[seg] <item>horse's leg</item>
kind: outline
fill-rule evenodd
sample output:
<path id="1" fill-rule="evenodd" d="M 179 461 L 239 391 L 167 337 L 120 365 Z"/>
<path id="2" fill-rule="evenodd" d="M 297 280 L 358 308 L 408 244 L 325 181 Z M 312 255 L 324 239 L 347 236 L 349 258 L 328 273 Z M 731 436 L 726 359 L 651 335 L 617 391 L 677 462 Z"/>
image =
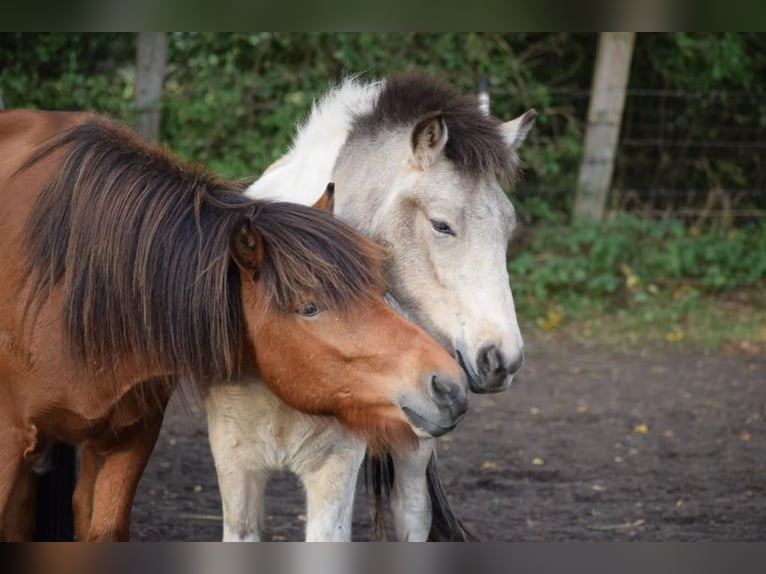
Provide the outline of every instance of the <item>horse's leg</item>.
<path id="1" fill-rule="evenodd" d="M 434 450 L 435 444 L 434 439 L 420 439 L 417 449 L 403 449 L 391 452 L 394 468 L 394 482 L 390 496 L 391 506 L 396 536 L 399 541 L 410 541 L 414 542 L 427 541 L 431 527 L 432 511 L 426 476 L 426 471 L 429 460 Z"/>
<path id="2" fill-rule="evenodd" d="M 31 464 L 25 460 L 25 455 L 34 443 L 34 436 L 31 443 L 28 434 L 16 427 L 10 425 L 0 429 L 0 541 L 21 541 L 30 540 L 34 529 L 34 477 L 31 471 Z M 5 420 L 12 420 L 10 416 Z M 0 415 L 5 417 L 5 412 Z"/>
<path id="3" fill-rule="evenodd" d="M 35 525 L 35 499 L 37 478 L 27 465 L 23 465 L 13 487 L 11 497 L 6 507 L 7 511 L 7 517 L 11 520 L 6 520 L 0 536 L 0 540 L 11 541 L 28 541 L 33 540 Z"/>
<path id="4" fill-rule="evenodd" d="M 131 427 L 121 432 L 119 438 L 106 444 L 93 444 L 94 449 L 103 459 L 94 476 L 91 519 L 85 540 L 96 541 L 128 540 L 132 505 L 138 483 L 156 442 L 163 419 L 163 409 L 146 417 Z"/>
<path id="5" fill-rule="evenodd" d="M 104 459 L 90 444 L 84 444 L 81 448 L 81 459 L 79 471 L 73 498 L 73 505 L 75 521 L 75 532 L 77 539 L 81 541 L 87 538 L 91 522 L 93 507 L 94 488 L 96 477 Z"/>
<path id="6" fill-rule="evenodd" d="M 334 450 L 319 467 L 308 472 L 302 472 L 300 476 L 306 489 L 307 507 L 306 542 L 330 541 L 342 542 L 351 540 L 352 514 L 357 475 L 365 453 L 365 444 L 355 439 L 346 439 L 340 443 L 342 447 Z"/>
<path id="7" fill-rule="evenodd" d="M 75 489 L 77 474 L 77 450 L 74 445 L 58 442 L 49 447 L 45 453 L 33 466 L 33 471 L 37 476 L 35 508 L 35 541 L 75 541 L 75 531 L 73 507 L 73 494 Z"/>
<path id="8" fill-rule="evenodd" d="M 217 474 L 223 513 L 223 542 L 260 542 L 263 519 L 265 490 L 270 472 L 262 456 L 257 437 L 249 429 L 248 407 L 252 404 L 253 396 L 250 390 L 257 387 L 233 387 L 213 389 L 205 402 L 208 420 L 208 436 Z M 240 411 L 245 412 L 239 417 Z"/>
<path id="9" fill-rule="evenodd" d="M 216 467 L 222 503 L 223 515 L 223 542 L 257 542 L 261 540 L 261 533 L 263 522 L 263 518 L 265 491 L 269 476 L 269 470 L 262 468 L 256 469 L 246 466 L 216 462 Z"/>

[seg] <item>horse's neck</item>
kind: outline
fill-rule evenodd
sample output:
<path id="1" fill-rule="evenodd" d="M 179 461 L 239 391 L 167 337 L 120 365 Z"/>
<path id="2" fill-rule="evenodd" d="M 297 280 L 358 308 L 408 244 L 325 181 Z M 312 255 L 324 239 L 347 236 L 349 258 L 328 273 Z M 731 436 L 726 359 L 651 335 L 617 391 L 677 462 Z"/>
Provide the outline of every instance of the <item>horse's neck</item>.
<path id="1" fill-rule="evenodd" d="M 354 116 L 366 113 L 372 108 L 376 96 L 382 88 L 383 83 L 361 83 L 353 79 L 347 79 L 339 86 L 332 90 L 314 105 L 307 121 L 298 128 L 291 150 L 270 169 L 248 188 L 246 193 L 249 197 L 275 199 L 311 205 L 321 196 L 331 178 L 336 161 L 349 133 Z"/>
<path id="2" fill-rule="evenodd" d="M 253 465 L 270 470 L 288 470 L 301 475 L 309 469 L 315 469 L 321 466 L 330 452 L 339 453 L 337 446 L 347 444 L 364 448 L 363 442 L 349 433 L 334 417 L 316 417 L 297 411 L 279 399 L 259 377 L 249 376 L 234 384 L 213 386 L 205 399 L 212 448 L 229 449 L 229 444 L 256 444 L 257 448 L 248 450 L 247 456 Z M 229 464 L 228 460 L 215 460 L 218 466 Z"/>

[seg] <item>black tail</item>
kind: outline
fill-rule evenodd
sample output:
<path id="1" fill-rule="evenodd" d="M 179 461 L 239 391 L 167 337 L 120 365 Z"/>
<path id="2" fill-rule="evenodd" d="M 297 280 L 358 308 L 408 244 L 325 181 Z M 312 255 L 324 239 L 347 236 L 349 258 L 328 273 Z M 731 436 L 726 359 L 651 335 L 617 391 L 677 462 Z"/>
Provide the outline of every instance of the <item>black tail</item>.
<path id="1" fill-rule="evenodd" d="M 427 467 L 426 476 L 432 511 L 432 519 L 428 541 L 474 542 L 479 540 L 462 522 L 454 513 L 449 503 L 438 475 L 436 456 L 433 452 Z M 394 468 L 393 461 L 389 454 L 379 455 L 372 455 L 368 452 L 364 462 L 366 483 L 368 490 L 371 486 L 375 499 L 373 515 L 374 533 L 374 541 L 386 540 L 386 533 L 384 519 L 383 499 L 389 497 L 394 480 Z"/>
<path id="2" fill-rule="evenodd" d="M 428 541 L 476 542 L 480 539 L 471 532 L 455 514 L 450 506 L 439 477 L 435 451 L 431 456 L 426 470 L 428 488 L 432 509 L 432 521 Z"/>
<path id="3" fill-rule="evenodd" d="M 74 531 L 74 516 L 72 502 L 76 478 L 76 450 L 74 446 L 62 443 L 56 443 L 46 452 L 47 461 L 45 461 L 46 468 L 38 480 L 36 500 L 36 510 L 34 540 L 39 541 L 73 541 L 75 536 Z"/>
<path id="4" fill-rule="evenodd" d="M 372 509 L 373 535 L 372 541 L 387 541 L 387 532 L 385 522 L 385 510 L 383 504 L 384 499 L 389 497 L 394 478 L 393 461 L 388 453 L 381 455 L 372 455 L 368 450 L 364 458 L 365 482 L 367 491 L 371 488 L 374 496 L 374 505 Z"/>

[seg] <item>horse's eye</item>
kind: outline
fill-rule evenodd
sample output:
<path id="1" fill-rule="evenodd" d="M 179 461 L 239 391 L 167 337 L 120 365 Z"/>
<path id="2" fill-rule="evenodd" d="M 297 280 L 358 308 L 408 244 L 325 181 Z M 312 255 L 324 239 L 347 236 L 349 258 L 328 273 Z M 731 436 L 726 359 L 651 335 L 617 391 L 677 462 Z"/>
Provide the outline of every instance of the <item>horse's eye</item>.
<path id="1" fill-rule="evenodd" d="M 319 311 L 317 306 L 315 303 L 308 301 L 310 302 L 305 302 L 298 308 L 296 312 L 300 315 L 306 317 L 312 317 L 316 315 Z"/>
<path id="2" fill-rule="evenodd" d="M 441 234 L 454 236 L 455 234 L 451 227 L 445 222 L 440 220 L 432 219 L 430 221 L 432 226 L 435 231 Z"/>

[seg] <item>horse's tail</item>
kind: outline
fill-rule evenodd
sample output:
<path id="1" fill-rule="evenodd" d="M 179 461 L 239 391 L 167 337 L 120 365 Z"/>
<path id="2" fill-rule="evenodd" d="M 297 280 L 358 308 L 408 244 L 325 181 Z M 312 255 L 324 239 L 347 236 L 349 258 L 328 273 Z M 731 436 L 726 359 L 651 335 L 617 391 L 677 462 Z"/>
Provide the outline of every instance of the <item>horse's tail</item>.
<path id="1" fill-rule="evenodd" d="M 435 451 L 433 452 L 427 466 L 426 474 L 428 489 L 432 510 L 432 519 L 428 541 L 476 542 L 480 540 L 472 533 L 454 513 L 447 498 L 438 474 Z"/>
<path id="2" fill-rule="evenodd" d="M 432 512 L 432 519 L 428 539 L 430 541 L 472 542 L 479 540 L 462 522 L 454 513 L 449 503 L 438 475 L 435 451 L 432 453 L 427 466 L 426 477 Z M 389 496 L 393 485 L 394 477 L 394 465 L 390 454 L 374 455 L 367 452 L 364 463 L 367 488 L 371 488 L 374 496 L 373 521 L 374 532 L 373 539 L 377 541 L 386 540 L 383 500 Z"/>
<path id="3" fill-rule="evenodd" d="M 394 471 L 393 462 L 389 453 L 373 454 L 368 450 L 365 456 L 364 463 L 365 484 L 368 492 L 371 488 L 374 498 L 374 503 L 372 509 L 373 535 L 372 541 L 387 541 L 387 535 L 385 519 L 384 499 L 389 497 L 394 478 Z"/>
<path id="4" fill-rule="evenodd" d="M 74 531 L 74 516 L 72 502 L 76 479 L 76 450 L 74 446 L 63 443 L 55 443 L 47 452 L 44 457 L 36 466 L 35 470 L 40 476 L 37 482 L 34 541 L 73 541 L 75 536 Z"/>

